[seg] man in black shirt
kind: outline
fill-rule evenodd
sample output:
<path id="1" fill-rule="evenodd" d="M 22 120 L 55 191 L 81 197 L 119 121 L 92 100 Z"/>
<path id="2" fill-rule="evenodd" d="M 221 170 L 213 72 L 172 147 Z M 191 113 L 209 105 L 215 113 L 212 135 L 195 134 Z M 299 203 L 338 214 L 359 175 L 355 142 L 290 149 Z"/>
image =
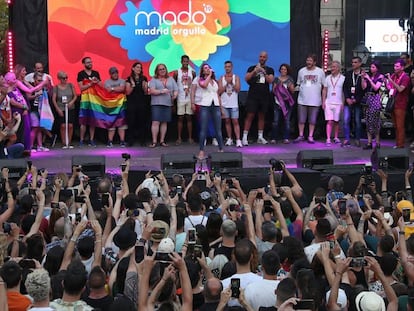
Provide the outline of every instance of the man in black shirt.
<path id="1" fill-rule="evenodd" d="M 99 72 L 92 70 L 92 61 L 90 57 L 85 57 L 82 59 L 82 63 L 84 66 L 84 70 L 80 71 L 77 76 L 77 81 L 81 92 L 85 91 L 93 85 L 99 83 L 101 80 Z M 92 119 L 91 121 L 88 116 L 81 117 L 81 114 L 79 119 L 80 125 L 80 139 L 79 146 L 82 147 L 84 143 L 84 141 L 86 130 L 86 128 L 89 124 L 89 138 L 90 140 L 89 145 L 96 148 L 96 144 L 94 140 L 95 130 L 95 125 Z M 82 107 L 82 97 L 81 99 L 81 109 Z"/>
<path id="2" fill-rule="evenodd" d="M 204 290 L 203 292 L 205 301 L 203 305 L 201 306 L 199 310 L 202 311 L 214 311 L 216 310 L 220 300 L 221 293 L 223 289 L 222 285 L 219 279 L 215 278 L 212 278 L 208 279 L 205 285 Z"/>
<path id="3" fill-rule="evenodd" d="M 269 85 L 274 81 L 274 69 L 265 65 L 268 58 L 268 52 L 262 51 L 259 56 L 259 64 L 249 67 L 245 76 L 245 80 L 249 84 L 249 88 L 246 105 L 247 114 L 244 125 L 242 144 L 246 146 L 248 145 L 248 140 L 247 138 L 250 127 L 256 113 L 258 113 L 258 137 L 257 142 L 261 144 L 267 144 L 267 142 L 263 136 L 264 125 L 265 119 L 265 115 L 268 111 L 271 98 L 269 89 Z"/>

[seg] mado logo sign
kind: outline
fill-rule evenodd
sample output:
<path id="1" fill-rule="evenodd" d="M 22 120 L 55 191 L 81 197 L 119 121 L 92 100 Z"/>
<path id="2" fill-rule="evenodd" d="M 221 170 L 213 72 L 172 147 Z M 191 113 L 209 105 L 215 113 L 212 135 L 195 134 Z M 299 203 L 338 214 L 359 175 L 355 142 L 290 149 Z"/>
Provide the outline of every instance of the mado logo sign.
<path id="1" fill-rule="evenodd" d="M 199 27 L 204 25 L 207 19 L 207 15 L 213 11 L 212 5 L 207 4 L 203 4 L 203 11 L 198 10 L 193 12 L 192 1 L 188 0 L 188 9 L 180 12 L 178 14 L 172 11 L 167 11 L 162 14 L 154 10 L 150 12 L 140 11 L 135 14 L 135 35 L 168 35 L 170 32 L 170 28 L 161 28 L 162 24 L 169 26 L 177 26 L 171 30 L 174 35 L 181 35 L 185 36 L 194 35 L 202 35 L 206 34 L 206 29 L 203 27 Z M 140 28 L 140 20 L 144 20 L 145 28 Z M 192 23 L 195 27 L 188 28 Z M 153 27 L 151 22 L 156 23 Z M 178 26 L 180 26 L 187 26 L 184 28 Z"/>

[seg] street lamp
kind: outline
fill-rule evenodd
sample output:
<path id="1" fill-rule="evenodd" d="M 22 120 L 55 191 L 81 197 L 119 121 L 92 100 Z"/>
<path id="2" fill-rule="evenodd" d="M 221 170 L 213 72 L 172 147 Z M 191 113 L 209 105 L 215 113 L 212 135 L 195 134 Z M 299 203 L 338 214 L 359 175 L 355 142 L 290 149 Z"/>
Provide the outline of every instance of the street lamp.
<path id="1" fill-rule="evenodd" d="M 363 41 L 362 41 L 352 50 L 354 58 L 355 57 L 360 57 L 362 61 L 362 64 L 366 64 L 371 54 L 370 50 L 366 47 Z"/>

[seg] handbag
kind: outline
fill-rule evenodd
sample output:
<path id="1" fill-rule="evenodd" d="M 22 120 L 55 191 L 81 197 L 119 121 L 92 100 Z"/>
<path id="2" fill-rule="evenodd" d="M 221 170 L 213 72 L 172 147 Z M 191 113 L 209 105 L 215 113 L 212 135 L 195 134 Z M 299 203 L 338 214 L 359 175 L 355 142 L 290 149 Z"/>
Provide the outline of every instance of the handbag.
<path id="1" fill-rule="evenodd" d="M 387 100 L 385 104 L 385 112 L 390 113 L 392 113 L 394 109 L 395 103 L 395 97 L 393 96 L 388 95 Z M 385 98 L 384 99 L 385 101 Z M 384 104 L 384 101 L 383 102 Z"/>

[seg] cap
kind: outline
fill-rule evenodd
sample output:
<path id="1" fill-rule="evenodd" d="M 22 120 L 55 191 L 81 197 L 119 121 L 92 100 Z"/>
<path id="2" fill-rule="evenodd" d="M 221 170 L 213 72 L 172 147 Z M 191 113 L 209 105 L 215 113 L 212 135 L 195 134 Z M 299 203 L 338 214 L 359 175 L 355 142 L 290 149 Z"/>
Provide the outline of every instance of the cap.
<path id="1" fill-rule="evenodd" d="M 160 242 L 158 246 L 158 247 L 157 251 L 163 253 L 170 253 L 174 252 L 175 246 L 173 241 L 168 236 L 167 238 L 163 238 Z"/>
<path id="2" fill-rule="evenodd" d="M 165 222 L 160 220 L 156 220 L 151 223 L 152 230 L 151 237 L 151 241 L 156 242 L 161 242 L 161 240 L 167 237 L 169 233 L 169 225 Z"/>
<path id="3" fill-rule="evenodd" d="M 397 205 L 397 208 L 401 213 L 404 208 L 410 208 L 411 212 L 413 212 L 414 208 L 413 203 L 407 200 L 402 200 L 400 201 L 399 201 Z"/>
<path id="4" fill-rule="evenodd" d="M 358 311 L 384 311 L 386 310 L 385 305 L 383 298 L 374 292 L 364 291 L 357 295 L 357 296 L 355 300 L 356 307 Z"/>
<path id="5" fill-rule="evenodd" d="M 115 67 L 110 67 L 109 70 L 110 75 L 111 74 L 118 73 L 118 69 Z"/>

